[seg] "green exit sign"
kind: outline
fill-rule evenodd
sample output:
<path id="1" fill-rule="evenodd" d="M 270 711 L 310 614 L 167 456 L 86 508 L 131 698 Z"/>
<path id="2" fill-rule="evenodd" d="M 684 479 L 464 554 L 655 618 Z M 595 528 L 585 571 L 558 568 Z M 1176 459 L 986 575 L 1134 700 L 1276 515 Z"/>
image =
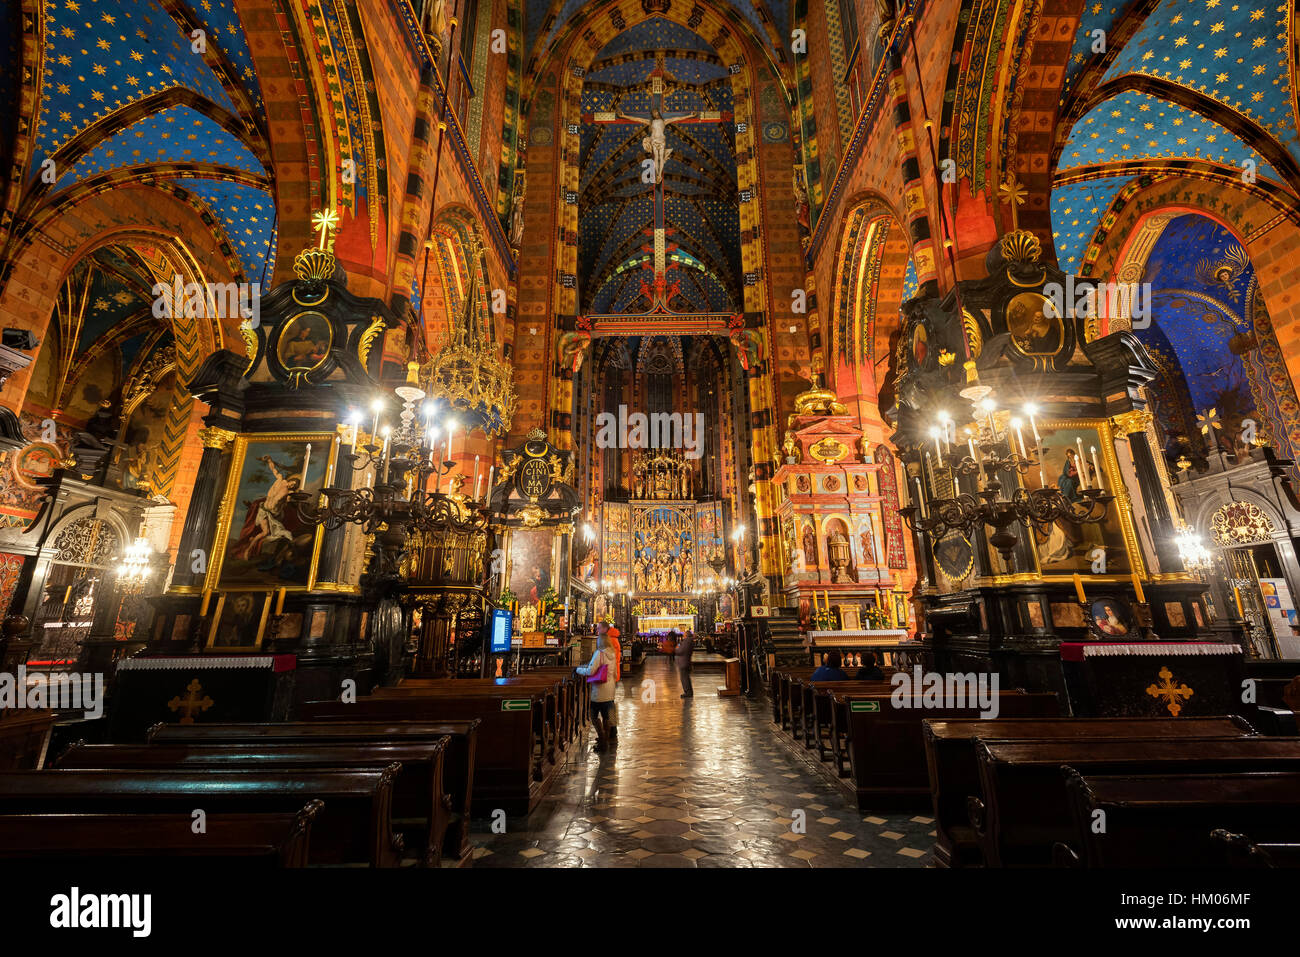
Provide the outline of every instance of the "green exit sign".
<path id="1" fill-rule="evenodd" d="M 880 711 L 880 702 L 876 701 L 850 701 L 850 710 L 853 712 L 867 712 L 876 713 Z"/>
<path id="2" fill-rule="evenodd" d="M 505 712 L 514 711 L 522 711 L 529 710 L 531 706 L 531 699 L 504 699 L 501 703 L 501 710 Z"/>

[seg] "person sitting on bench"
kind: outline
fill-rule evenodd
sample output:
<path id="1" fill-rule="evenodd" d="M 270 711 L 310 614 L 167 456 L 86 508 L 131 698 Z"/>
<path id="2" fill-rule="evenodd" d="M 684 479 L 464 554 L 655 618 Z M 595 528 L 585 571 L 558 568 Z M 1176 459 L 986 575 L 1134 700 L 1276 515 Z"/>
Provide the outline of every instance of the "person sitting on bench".
<path id="1" fill-rule="evenodd" d="M 608 729 L 614 703 L 615 692 L 618 684 L 618 663 L 604 631 L 597 634 L 596 648 L 589 665 L 577 667 L 577 673 L 588 677 L 599 674 L 603 666 L 605 672 L 601 681 L 587 682 L 590 689 L 592 718 L 597 735 L 597 741 L 593 749 L 597 753 L 606 751 L 609 739 Z"/>
<path id="2" fill-rule="evenodd" d="M 869 680 L 883 680 L 885 676 L 882 670 L 879 666 L 874 652 L 867 652 L 865 658 L 864 664 L 858 670 L 854 676 L 854 680 L 858 681 Z"/>
<path id="3" fill-rule="evenodd" d="M 841 654 L 837 651 L 831 651 L 824 656 L 822 664 L 810 675 L 810 680 L 814 682 L 823 681 L 849 681 L 847 674 L 841 668 L 842 661 Z"/>

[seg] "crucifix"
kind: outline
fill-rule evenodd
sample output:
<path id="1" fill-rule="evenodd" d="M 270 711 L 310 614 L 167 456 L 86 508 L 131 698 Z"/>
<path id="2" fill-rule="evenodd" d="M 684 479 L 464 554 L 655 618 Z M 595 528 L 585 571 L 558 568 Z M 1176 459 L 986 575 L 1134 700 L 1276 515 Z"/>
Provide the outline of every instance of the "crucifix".
<path id="1" fill-rule="evenodd" d="M 673 115 L 665 115 L 666 80 L 671 79 L 665 68 L 665 52 L 655 51 L 655 66 L 648 76 L 651 105 L 649 118 L 620 112 L 599 112 L 583 115 L 583 120 L 594 124 L 622 126 L 632 123 L 646 127 L 646 134 L 641 141 L 642 149 L 648 154 L 645 181 L 652 186 L 654 197 L 654 218 L 652 227 L 645 232 L 653 238 L 653 246 L 643 246 L 641 251 L 653 254 L 653 284 L 643 282 L 641 291 L 655 304 L 666 309 L 667 303 L 680 289 L 675 282 L 670 289 L 667 278 L 667 255 L 675 246 L 670 249 L 667 239 L 672 230 L 666 229 L 664 171 L 673 151 L 667 144 L 667 127 L 673 124 L 685 125 L 730 122 L 733 114 L 716 111 L 698 111 Z"/>

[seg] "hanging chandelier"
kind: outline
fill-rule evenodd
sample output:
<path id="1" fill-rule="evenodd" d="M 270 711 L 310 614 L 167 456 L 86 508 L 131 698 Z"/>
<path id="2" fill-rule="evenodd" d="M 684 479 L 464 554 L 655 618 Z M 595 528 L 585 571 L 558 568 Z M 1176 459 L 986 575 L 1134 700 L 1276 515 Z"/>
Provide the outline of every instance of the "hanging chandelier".
<path id="1" fill-rule="evenodd" d="M 419 372 L 426 394 L 444 399 L 467 423 L 467 429 L 476 424 L 488 435 L 502 434 L 510 428 L 517 403 L 513 380 L 513 370 L 509 361 L 497 356 L 485 329 L 481 328 L 473 307 L 478 277 L 473 277 L 470 283 L 461 320 L 453 324 L 452 335 Z"/>
<path id="2" fill-rule="evenodd" d="M 1175 535 L 1175 543 L 1184 566 L 1189 572 L 1200 572 L 1209 568 L 1212 563 L 1212 554 L 1205 546 L 1199 533 L 1187 525 L 1181 525 Z"/>
<path id="3" fill-rule="evenodd" d="M 140 535 L 125 551 L 117 570 L 118 587 L 127 592 L 133 592 L 142 589 L 154 572 L 151 566 L 153 551 L 148 539 Z"/>

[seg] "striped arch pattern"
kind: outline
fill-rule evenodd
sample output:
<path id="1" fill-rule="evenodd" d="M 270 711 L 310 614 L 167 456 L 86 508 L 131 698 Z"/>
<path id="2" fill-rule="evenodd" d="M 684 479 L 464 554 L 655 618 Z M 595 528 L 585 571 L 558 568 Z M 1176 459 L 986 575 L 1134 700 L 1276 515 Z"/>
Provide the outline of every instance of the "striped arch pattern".
<path id="1" fill-rule="evenodd" d="M 889 94 L 893 101 L 893 116 L 903 175 L 906 223 L 918 280 L 921 284 L 937 278 L 937 264 L 928 217 L 918 155 L 917 132 L 912 119 L 901 61 L 894 52 L 890 54 Z"/>

